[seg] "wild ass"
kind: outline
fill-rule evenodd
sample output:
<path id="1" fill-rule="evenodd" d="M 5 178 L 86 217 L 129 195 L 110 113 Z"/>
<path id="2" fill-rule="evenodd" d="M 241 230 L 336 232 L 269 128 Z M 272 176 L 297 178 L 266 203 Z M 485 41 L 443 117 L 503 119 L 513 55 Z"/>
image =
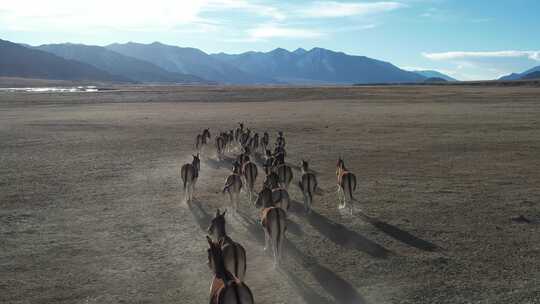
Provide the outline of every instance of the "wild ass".
<path id="1" fill-rule="evenodd" d="M 264 250 L 266 251 L 271 244 L 274 260 L 274 268 L 278 265 L 281 258 L 283 243 L 287 226 L 286 212 L 282 208 L 278 207 L 266 207 L 262 209 L 261 216 L 261 223 L 265 232 L 265 245 Z"/>
<path id="2" fill-rule="evenodd" d="M 248 193 L 250 204 L 252 201 L 252 197 L 254 189 L 255 183 L 257 177 L 258 171 L 256 164 L 252 162 L 251 162 L 248 157 L 248 161 L 243 163 L 242 172 L 246 186 L 246 190 Z"/>
<path id="3" fill-rule="evenodd" d="M 347 170 L 345 166 L 344 162 L 340 156 L 337 162 L 336 170 L 338 191 L 338 198 L 340 201 L 339 209 L 343 209 L 349 205 L 350 212 L 351 216 L 353 212 L 353 202 L 355 201 L 353 193 L 356 189 L 357 184 L 357 180 L 355 175 Z"/>
<path id="4" fill-rule="evenodd" d="M 253 294 L 247 285 L 226 269 L 223 251 L 223 239 L 217 242 L 213 242 L 210 237 L 206 236 L 209 245 L 208 254 L 208 264 L 215 274 L 210 288 L 210 304 L 254 304 Z"/>
<path id="5" fill-rule="evenodd" d="M 235 242 L 227 235 L 226 230 L 225 216 L 226 210 L 221 214 L 218 208 L 215 216 L 211 221 L 208 231 L 209 235 L 211 235 L 215 241 L 223 240 L 222 247 L 225 268 L 236 277 L 243 281 L 245 277 L 246 269 L 246 252 L 243 246 Z"/>
<path id="6" fill-rule="evenodd" d="M 191 202 L 193 195 L 194 188 L 199 175 L 200 167 L 200 162 L 199 153 L 196 155 L 192 155 L 193 157 L 192 163 L 184 164 L 181 168 L 181 178 L 183 182 L 184 200 L 186 202 Z"/>
<path id="7" fill-rule="evenodd" d="M 238 162 L 234 162 L 232 174 L 227 177 L 223 190 L 223 193 L 228 193 L 229 195 L 231 205 L 234 213 L 236 213 L 238 209 L 239 205 L 239 196 L 242 186 L 242 179 L 240 173 L 240 166 Z"/>
<path id="8" fill-rule="evenodd" d="M 313 195 L 317 188 L 317 180 L 315 174 L 309 172 L 308 163 L 302 159 L 301 166 L 301 172 L 302 176 L 298 184 L 301 191 L 302 191 L 304 202 L 304 206 L 306 213 L 310 214 L 313 200 Z"/>

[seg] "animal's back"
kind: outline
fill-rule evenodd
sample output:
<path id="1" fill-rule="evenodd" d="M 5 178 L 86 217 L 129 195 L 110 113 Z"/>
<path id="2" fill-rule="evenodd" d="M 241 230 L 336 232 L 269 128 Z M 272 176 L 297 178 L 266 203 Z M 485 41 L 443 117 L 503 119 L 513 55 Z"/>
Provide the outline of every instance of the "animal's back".
<path id="1" fill-rule="evenodd" d="M 242 282 L 238 280 L 234 280 L 227 283 L 220 291 L 217 298 L 218 301 L 214 304 L 253 304 L 254 302 L 253 294 L 247 285 Z"/>
<path id="2" fill-rule="evenodd" d="M 272 201 L 274 205 L 274 206 L 279 207 L 284 210 L 289 210 L 290 200 L 290 198 L 287 190 L 279 188 L 277 189 L 272 190 Z"/>
<path id="3" fill-rule="evenodd" d="M 282 232 L 286 230 L 286 212 L 282 208 L 276 207 L 271 207 L 263 209 L 263 219 L 262 223 L 266 230 L 271 234 L 277 231 Z"/>
<path id="4" fill-rule="evenodd" d="M 280 179 L 280 181 L 286 182 L 288 183 L 293 177 L 292 168 L 289 166 L 284 164 L 277 166 L 277 173 Z"/>
<path id="5" fill-rule="evenodd" d="M 232 242 L 223 247 L 223 255 L 225 263 L 225 267 L 228 271 L 241 280 L 244 280 L 247 266 L 246 252 L 242 245 Z"/>
<path id="6" fill-rule="evenodd" d="M 242 187 L 242 183 L 241 178 L 238 174 L 231 174 L 231 175 L 227 177 L 226 184 L 227 185 L 229 185 L 229 190 L 233 192 L 238 192 L 240 191 Z"/>
<path id="7" fill-rule="evenodd" d="M 340 175 L 339 183 L 340 187 L 344 190 L 345 194 L 348 198 L 353 199 L 353 195 L 352 194 L 353 192 L 356 188 L 357 184 L 356 177 L 353 173 L 346 171 Z"/>
<path id="8" fill-rule="evenodd" d="M 309 190 L 311 194 L 312 193 L 314 192 L 317 185 L 317 183 L 315 175 L 312 173 L 306 173 L 302 175 L 302 186 L 303 190 Z"/>
<path id="9" fill-rule="evenodd" d="M 181 168 L 181 177 L 184 183 L 184 185 L 189 181 L 191 181 L 194 177 L 195 168 L 194 168 L 192 164 L 188 163 L 186 164 L 184 164 Z"/>

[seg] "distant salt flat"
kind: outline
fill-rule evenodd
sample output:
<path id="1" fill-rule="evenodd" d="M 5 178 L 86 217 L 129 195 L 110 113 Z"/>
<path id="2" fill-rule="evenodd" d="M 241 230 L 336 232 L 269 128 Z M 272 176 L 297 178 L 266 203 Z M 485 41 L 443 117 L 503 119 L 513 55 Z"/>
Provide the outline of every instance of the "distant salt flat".
<path id="1" fill-rule="evenodd" d="M 78 86 L 76 87 L 35 87 L 29 88 L 31 87 L 23 88 L 0 88 L 0 92 L 20 92 L 41 93 L 48 93 L 52 92 L 57 93 L 85 92 L 96 92 L 100 90 L 95 86 Z"/>

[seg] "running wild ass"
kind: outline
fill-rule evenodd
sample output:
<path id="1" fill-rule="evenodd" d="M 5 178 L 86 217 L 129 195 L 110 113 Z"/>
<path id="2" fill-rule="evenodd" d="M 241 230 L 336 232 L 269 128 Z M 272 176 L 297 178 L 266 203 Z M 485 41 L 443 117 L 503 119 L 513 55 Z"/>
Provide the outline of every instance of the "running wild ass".
<path id="1" fill-rule="evenodd" d="M 351 216 L 353 212 L 353 202 L 355 201 L 353 193 L 356 189 L 357 184 L 357 180 L 355 175 L 347 170 L 345 166 L 344 162 L 340 156 L 337 162 L 336 170 L 338 191 L 338 198 L 340 201 L 339 209 L 342 209 L 348 206 L 350 210 Z"/>
<path id="2" fill-rule="evenodd" d="M 199 153 L 196 155 L 192 155 L 193 157 L 192 163 L 184 164 L 181 168 L 181 178 L 183 182 L 184 200 L 186 202 L 191 202 L 193 197 L 194 188 L 198 178 L 200 169 L 200 162 Z"/>
<path id="3" fill-rule="evenodd" d="M 245 277 L 246 269 L 246 252 L 243 246 L 235 242 L 227 235 L 225 217 L 226 209 L 222 214 L 218 208 L 215 216 L 211 221 L 208 232 L 212 237 L 215 242 L 222 240 L 222 249 L 225 268 L 236 277 L 243 281 Z"/>
<path id="4" fill-rule="evenodd" d="M 208 254 L 208 264 L 214 273 L 214 277 L 210 289 L 210 304 L 254 304 L 254 298 L 252 293 L 248 286 L 226 269 L 222 247 L 223 248 L 224 239 L 214 243 L 211 238 L 207 236 L 207 241 L 209 245 Z"/>

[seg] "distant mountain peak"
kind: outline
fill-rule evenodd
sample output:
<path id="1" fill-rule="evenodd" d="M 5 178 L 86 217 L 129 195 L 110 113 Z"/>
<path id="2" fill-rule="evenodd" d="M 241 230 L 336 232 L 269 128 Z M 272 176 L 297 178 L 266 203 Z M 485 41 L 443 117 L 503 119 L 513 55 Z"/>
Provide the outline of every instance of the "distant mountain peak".
<path id="1" fill-rule="evenodd" d="M 74 60 L 69 60 L 45 51 L 39 50 L 32 47 L 27 47 L 14 43 L 8 41 L 0 40 L 0 77 L 15 77 L 62 80 L 89 81 L 102 81 L 125 82 L 130 82 L 130 79 L 120 76 L 114 75 L 88 64 Z"/>
<path id="2" fill-rule="evenodd" d="M 452 77 L 442 73 L 435 70 L 413 70 L 415 71 L 411 71 L 430 79 L 431 78 L 439 78 L 443 79 L 447 81 L 458 81 L 458 80 Z"/>
<path id="3" fill-rule="evenodd" d="M 291 53 L 287 50 L 283 48 L 279 47 L 275 49 L 270 52 L 270 53 L 277 54 L 287 54 Z"/>
<path id="4" fill-rule="evenodd" d="M 50 53 L 68 60 L 73 60 L 87 64 L 104 71 L 112 75 L 116 75 L 138 82 L 161 83 L 208 83 L 208 81 L 192 75 L 171 72 L 157 66 L 149 62 L 126 56 L 112 50 L 99 46 L 65 43 L 63 44 L 55 44 L 43 45 L 33 48 Z"/>
<path id="5" fill-rule="evenodd" d="M 150 44 L 117 44 L 106 46 L 106 48 L 126 56 L 132 57 L 149 62 L 157 66 L 170 72 L 194 75 L 204 79 L 222 83 L 248 84 L 267 83 L 275 83 L 274 80 L 264 75 L 255 75 L 247 73 L 236 67 L 207 54 L 200 49 L 189 47 L 182 47 L 155 42 Z"/>
<path id="6" fill-rule="evenodd" d="M 303 48 L 297 48 L 297 49 L 293 51 L 293 53 L 298 55 L 302 55 L 306 53 L 308 53 L 306 52 L 308 51 Z"/>
<path id="7" fill-rule="evenodd" d="M 319 47 L 315 47 L 313 48 L 308 52 L 326 52 L 330 51 L 330 50 L 323 48 Z"/>
<path id="8" fill-rule="evenodd" d="M 337 52 L 319 47 L 314 47 L 308 51 L 300 47 L 292 52 L 279 47 L 269 52 L 246 52 L 239 54 L 214 54 L 213 57 L 238 68 L 243 71 L 255 75 L 263 75 L 285 83 L 298 84 L 344 84 L 367 83 L 398 83 L 423 81 L 426 77 L 412 72 L 405 71 L 389 63 L 362 56 L 349 55 L 342 52 Z"/>
<path id="9" fill-rule="evenodd" d="M 540 71 L 540 66 L 537 66 L 521 73 L 511 73 L 511 74 L 500 77 L 498 80 L 502 80 L 506 81 L 511 80 L 528 79 L 532 79 L 528 75 L 535 72 Z"/>

